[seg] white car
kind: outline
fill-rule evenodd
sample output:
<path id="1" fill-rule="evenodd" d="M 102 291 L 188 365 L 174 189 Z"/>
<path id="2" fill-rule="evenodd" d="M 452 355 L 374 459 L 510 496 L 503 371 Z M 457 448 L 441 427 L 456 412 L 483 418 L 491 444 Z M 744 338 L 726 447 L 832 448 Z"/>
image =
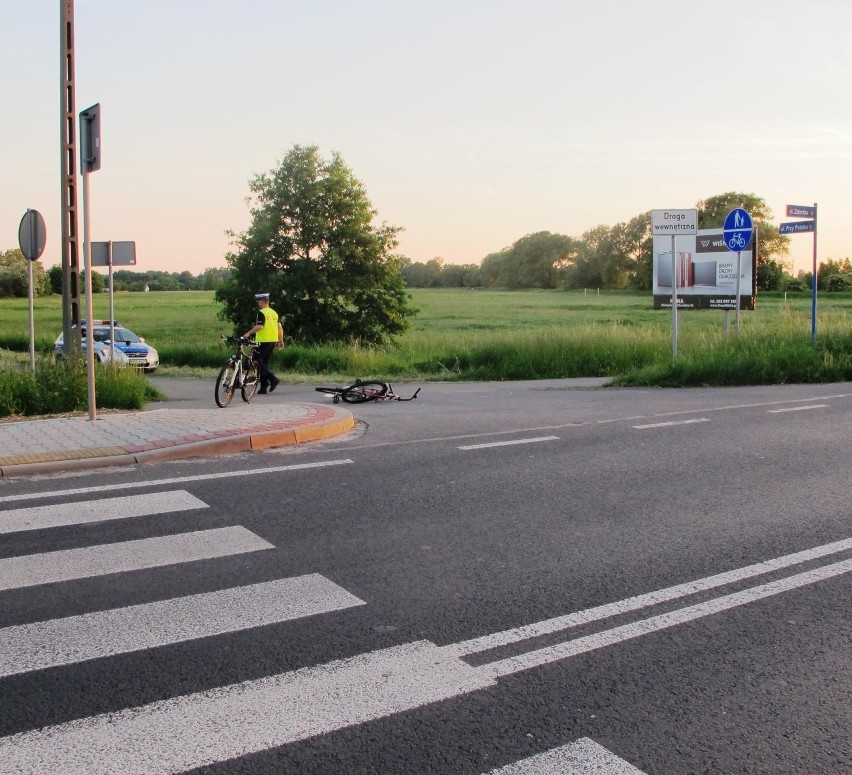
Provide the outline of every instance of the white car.
<path id="1" fill-rule="evenodd" d="M 113 321 L 113 329 L 115 337 L 115 344 L 114 348 L 110 346 L 110 320 L 94 320 L 93 325 L 93 336 L 96 346 L 96 354 L 101 362 L 105 362 L 111 359 L 111 351 L 115 350 L 115 362 L 124 363 L 142 368 L 145 372 L 153 372 L 159 365 L 159 359 L 157 351 L 134 333 L 121 325 L 118 321 Z M 55 352 L 60 353 L 63 348 L 63 337 L 61 333 L 55 343 Z M 83 346 L 87 343 L 86 331 L 82 328 Z"/>
<path id="2" fill-rule="evenodd" d="M 116 363 L 120 365 L 129 365 L 130 361 L 127 355 L 118 347 L 110 347 L 108 343 L 96 342 L 94 353 L 96 360 L 101 363 L 107 363 L 113 360 L 113 354 Z M 64 357 L 63 336 L 61 333 L 54 345 L 54 353 L 57 358 Z M 85 353 L 88 345 L 88 340 L 84 338 L 81 341 L 82 352 Z"/>

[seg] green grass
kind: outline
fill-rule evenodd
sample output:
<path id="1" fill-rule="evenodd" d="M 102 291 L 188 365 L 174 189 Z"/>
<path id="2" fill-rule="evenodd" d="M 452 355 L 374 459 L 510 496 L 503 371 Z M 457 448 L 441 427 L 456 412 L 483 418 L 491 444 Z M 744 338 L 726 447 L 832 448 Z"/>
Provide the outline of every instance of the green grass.
<path id="1" fill-rule="evenodd" d="M 672 362 L 671 313 L 653 309 L 650 294 L 623 292 L 506 291 L 489 289 L 412 289 L 413 306 L 419 309 L 412 329 L 394 343 L 379 348 L 350 345 L 303 346 L 293 343 L 274 356 L 273 366 L 290 382 L 344 381 L 355 377 L 394 380 L 457 380 L 526 379 L 601 376 L 617 377 L 621 384 L 750 384 L 852 380 L 852 294 L 819 294 L 817 334 L 816 347 L 810 341 L 810 294 L 760 294 L 756 311 L 742 311 L 739 336 L 734 330 L 735 313 L 730 313 L 728 336 L 723 333 L 724 312 L 716 310 L 682 312 L 677 363 Z M 228 354 L 218 335 L 232 332 L 228 323 L 218 318 L 212 292 L 116 293 L 115 317 L 158 349 L 162 365 L 160 373 L 212 377 Z M 27 300 L 0 299 L 0 346 L 24 352 L 27 348 Z M 36 298 L 35 317 L 37 348 L 48 353 L 62 326 L 60 296 Z M 100 293 L 93 299 L 95 316 L 108 318 L 108 296 Z"/>

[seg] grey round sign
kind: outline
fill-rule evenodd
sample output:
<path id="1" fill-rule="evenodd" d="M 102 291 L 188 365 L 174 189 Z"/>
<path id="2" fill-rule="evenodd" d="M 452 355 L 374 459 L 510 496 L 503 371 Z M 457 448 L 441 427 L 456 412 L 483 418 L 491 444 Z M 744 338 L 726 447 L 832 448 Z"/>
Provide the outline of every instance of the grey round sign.
<path id="1" fill-rule="evenodd" d="M 46 243 L 46 228 L 44 218 L 37 210 L 27 210 L 20 223 L 19 230 L 19 243 L 21 250 L 26 258 L 32 261 L 37 259 L 43 254 Z"/>

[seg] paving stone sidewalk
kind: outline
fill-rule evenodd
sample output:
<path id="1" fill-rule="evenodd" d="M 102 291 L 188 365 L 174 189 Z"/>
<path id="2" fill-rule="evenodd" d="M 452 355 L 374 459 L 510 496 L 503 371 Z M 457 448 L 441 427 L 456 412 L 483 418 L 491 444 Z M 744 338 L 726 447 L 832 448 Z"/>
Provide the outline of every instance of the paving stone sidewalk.
<path id="1" fill-rule="evenodd" d="M 8 476 L 112 465 L 130 464 L 198 455 L 212 455 L 254 450 L 326 438 L 346 431 L 354 427 L 354 418 L 348 410 L 333 406 L 294 402 L 269 405 L 234 404 L 224 409 L 157 409 L 152 411 L 99 413 L 94 423 L 86 416 L 63 417 L 0 423 L 0 475 Z"/>

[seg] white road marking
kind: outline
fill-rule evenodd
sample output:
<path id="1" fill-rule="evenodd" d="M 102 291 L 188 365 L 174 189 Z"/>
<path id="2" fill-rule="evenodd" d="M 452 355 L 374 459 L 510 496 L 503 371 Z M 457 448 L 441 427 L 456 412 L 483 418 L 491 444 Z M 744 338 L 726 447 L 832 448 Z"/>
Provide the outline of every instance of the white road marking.
<path id="1" fill-rule="evenodd" d="M 272 544 L 265 541 L 241 526 L 235 526 L 139 540 L 21 556 L 0 560 L 0 591 L 63 581 L 221 557 L 274 548 Z"/>
<path id="2" fill-rule="evenodd" d="M 0 512 L 0 534 L 128 518 L 205 508 L 209 505 L 183 490 L 151 493 L 73 503 L 65 502 L 52 505 L 31 507 Z"/>
<path id="3" fill-rule="evenodd" d="M 488 687 L 494 683 L 484 672 L 454 658 L 447 658 L 433 643 L 415 642 L 305 669 L 80 720 L 0 739 L 0 772 L 53 775 L 60 772 L 64 775 L 141 775 L 145 773 L 177 773 L 319 735 Z"/>
<path id="4" fill-rule="evenodd" d="M 823 408 L 827 408 L 830 406 L 827 404 L 816 404 L 810 405 L 784 408 L 780 409 L 768 410 L 768 413 L 782 413 L 787 412 L 800 411 Z"/>
<path id="5" fill-rule="evenodd" d="M 0 497 L 0 503 L 55 497 L 62 497 L 85 494 L 115 491 L 130 489 L 178 484 L 215 479 L 260 475 L 265 474 L 341 465 L 355 463 L 350 459 L 316 462 L 255 469 L 244 471 L 231 471 L 212 474 L 206 474 L 186 476 L 136 482 L 130 482 L 61 490 L 13 495 Z"/>
<path id="6" fill-rule="evenodd" d="M 589 738 L 581 738 L 575 742 L 522 760 L 498 769 L 491 770 L 487 775 L 644 775 L 644 773 L 612 753 Z"/>
<path id="7" fill-rule="evenodd" d="M 493 686 L 500 677 L 665 629 L 852 571 L 851 559 L 647 619 L 516 657 L 476 667 L 467 664 L 449 649 L 423 640 L 293 672 L 281 674 L 19 734 L 0 739 L 0 773 L 82 773 L 176 773 L 312 737 Z"/>
<path id="8" fill-rule="evenodd" d="M 495 447 L 509 446 L 514 445 L 556 440 L 560 438 L 556 436 L 546 436 L 542 437 L 530 438 L 478 444 L 457 447 L 460 450 L 471 450 Z"/>
<path id="9" fill-rule="evenodd" d="M 459 656 L 473 654 L 597 621 L 673 600 L 733 583 L 739 582 L 798 564 L 843 552 L 852 548 L 852 538 L 849 538 L 730 571 L 699 579 L 566 615 L 449 645 L 446 649 Z"/>
<path id="10" fill-rule="evenodd" d="M 635 429 L 649 429 L 699 423 L 707 422 L 711 421 L 707 418 L 695 418 L 697 419 L 692 419 L 677 421 L 673 421 L 631 426 Z"/>
<path id="11" fill-rule="evenodd" d="M 491 671 L 495 678 L 502 677 L 581 654 L 682 624 L 785 592 L 852 571 L 852 559 L 836 563 L 738 592 L 591 635 L 488 664 L 482 667 Z"/>
<path id="12" fill-rule="evenodd" d="M 0 629 L 0 677 L 172 644 L 365 605 L 363 601 L 318 573 L 303 576 L 244 586 L 156 602 Z"/>

